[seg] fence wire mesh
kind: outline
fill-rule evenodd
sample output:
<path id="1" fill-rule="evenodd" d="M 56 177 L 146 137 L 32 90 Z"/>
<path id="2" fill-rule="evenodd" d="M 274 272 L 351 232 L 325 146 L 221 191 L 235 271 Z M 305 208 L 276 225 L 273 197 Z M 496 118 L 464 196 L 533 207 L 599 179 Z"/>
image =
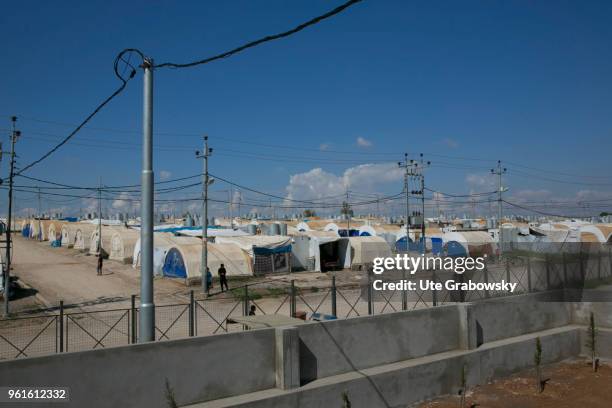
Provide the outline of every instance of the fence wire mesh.
<path id="1" fill-rule="evenodd" d="M 415 290 L 385 291 L 372 290 L 373 273 L 366 271 L 357 281 L 336 286 L 335 277 L 323 275 L 328 281 L 323 284 L 318 278 L 316 287 L 304 280 L 290 281 L 278 279 L 236 287 L 225 293 L 183 304 L 157 305 L 155 312 L 155 340 L 168 340 L 240 331 L 246 329 L 242 323 L 233 323 L 233 319 L 249 315 L 284 315 L 315 320 L 342 319 L 375 314 L 382 314 L 462 302 L 473 302 L 491 298 L 511 295 L 502 290 L 449 290 L 443 285 L 441 290 L 422 289 L 417 286 Z M 13 318 L 0 320 L 0 360 L 44 355 L 67 351 L 89 350 L 129 344 L 138 340 L 138 310 L 135 306 L 129 309 L 54 314 L 42 316 Z M 422 271 L 404 278 L 415 281 L 428 279 L 438 284 L 450 280 L 488 283 L 505 281 L 516 284 L 516 290 L 512 295 L 565 288 L 586 288 L 612 283 L 612 248 L 602 250 L 590 250 L 573 253 L 553 254 L 505 254 L 503 260 L 489 259 L 484 270 L 475 270 L 458 275 L 451 271 Z"/>

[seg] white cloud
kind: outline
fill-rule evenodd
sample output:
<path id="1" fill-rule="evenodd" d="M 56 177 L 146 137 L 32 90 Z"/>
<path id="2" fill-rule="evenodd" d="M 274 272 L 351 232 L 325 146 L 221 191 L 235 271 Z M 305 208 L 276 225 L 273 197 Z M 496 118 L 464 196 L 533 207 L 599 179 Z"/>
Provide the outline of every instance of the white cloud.
<path id="1" fill-rule="evenodd" d="M 332 197 L 337 197 L 328 201 L 339 201 L 342 195 L 347 189 L 357 191 L 361 193 L 375 193 L 383 190 L 389 190 L 389 184 L 402 182 L 404 172 L 393 163 L 386 164 L 365 164 L 346 169 L 340 176 L 326 171 L 320 168 L 315 168 L 303 173 L 291 175 L 286 189 L 287 193 L 286 198 L 292 200 L 314 200 Z M 397 184 L 394 190 L 401 191 L 401 184 Z M 286 201 L 286 205 L 296 205 L 290 201 Z"/>
<path id="2" fill-rule="evenodd" d="M 496 188 L 495 180 L 492 175 L 488 174 L 484 175 L 478 174 L 467 174 L 465 180 L 468 186 L 471 190 L 470 193 L 476 192 L 473 190 L 475 189 L 480 192 L 485 191 L 495 191 L 497 187 Z"/>
<path id="3" fill-rule="evenodd" d="M 319 150 L 321 151 L 325 151 L 329 150 L 330 146 L 330 144 L 328 143 L 322 143 L 321 145 L 320 143 Z"/>
<path id="4" fill-rule="evenodd" d="M 159 174 L 161 180 L 166 180 L 170 178 L 172 174 L 170 171 L 165 170 L 161 170 Z"/>
<path id="5" fill-rule="evenodd" d="M 364 138 L 360 136 L 361 137 L 358 137 L 356 141 L 357 145 L 357 146 L 365 148 L 370 147 L 374 144 L 371 141 Z"/>

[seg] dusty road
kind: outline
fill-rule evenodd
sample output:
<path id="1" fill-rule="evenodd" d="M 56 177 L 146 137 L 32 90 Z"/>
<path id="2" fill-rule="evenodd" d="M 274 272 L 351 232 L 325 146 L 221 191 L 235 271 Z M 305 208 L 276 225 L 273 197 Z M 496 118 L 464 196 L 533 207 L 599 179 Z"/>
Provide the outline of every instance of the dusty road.
<path id="1" fill-rule="evenodd" d="M 66 305 L 76 308 L 87 309 L 94 307 L 98 309 L 111 307 L 116 308 L 129 307 L 131 294 L 139 294 L 139 271 L 130 266 L 113 261 L 105 260 L 102 276 L 96 276 L 96 258 L 72 249 L 62 248 L 52 248 L 48 242 L 38 242 L 18 236 L 15 240 L 12 274 L 37 292 L 36 298 L 42 307 L 55 307 L 61 298 Z M 161 278 L 155 280 L 155 299 L 158 304 L 183 303 L 188 299 L 188 289 L 182 282 Z"/>

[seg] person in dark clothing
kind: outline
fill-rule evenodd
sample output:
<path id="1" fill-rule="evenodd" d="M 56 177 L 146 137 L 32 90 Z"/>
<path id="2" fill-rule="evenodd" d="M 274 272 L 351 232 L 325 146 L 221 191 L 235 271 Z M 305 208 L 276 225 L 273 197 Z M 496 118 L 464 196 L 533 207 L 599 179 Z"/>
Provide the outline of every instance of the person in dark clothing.
<path id="1" fill-rule="evenodd" d="M 206 275 L 207 285 L 207 289 L 209 295 L 210 290 L 213 286 L 213 277 L 211 272 L 209 268 L 207 267 Z"/>
<path id="2" fill-rule="evenodd" d="M 255 305 L 251 305 L 250 307 L 249 316 L 255 316 L 256 314 L 256 307 Z"/>
<path id="3" fill-rule="evenodd" d="M 97 262 L 97 275 L 102 275 L 103 259 L 102 253 L 100 252 L 99 251 Z"/>
<path id="4" fill-rule="evenodd" d="M 218 274 L 220 282 L 221 291 L 223 292 L 225 286 L 225 290 L 229 290 L 228 283 L 226 275 L 227 273 L 223 263 L 221 264 L 218 270 Z"/>

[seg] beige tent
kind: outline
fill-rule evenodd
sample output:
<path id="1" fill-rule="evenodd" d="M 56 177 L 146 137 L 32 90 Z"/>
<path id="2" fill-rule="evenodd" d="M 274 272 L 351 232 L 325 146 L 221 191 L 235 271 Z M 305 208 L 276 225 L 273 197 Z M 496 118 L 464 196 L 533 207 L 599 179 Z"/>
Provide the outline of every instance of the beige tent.
<path id="1" fill-rule="evenodd" d="M 77 230 L 82 224 L 74 222 L 67 222 L 62 225 L 61 230 L 61 245 L 64 247 L 71 248 L 75 245 L 76 233 Z"/>
<path id="2" fill-rule="evenodd" d="M 236 245 L 230 243 L 220 244 L 208 243 L 208 266 L 213 276 L 216 276 L 217 271 L 223 262 L 228 276 L 239 276 L 252 275 L 251 259 L 246 252 Z M 167 252 L 163 267 L 164 276 L 181 277 L 188 279 L 197 279 L 201 278 L 201 262 L 202 248 L 201 244 L 190 244 L 188 245 L 180 245 L 170 248 Z"/>
<path id="3" fill-rule="evenodd" d="M 111 241 L 113 233 L 117 231 L 120 228 L 126 229 L 124 227 L 110 226 L 102 225 L 102 237 L 101 248 L 106 255 L 110 254 Z M 98 235 L 99 229 L 97 224 L 94 224 L 94 228 L 90 234 L 90 240 L 89 253 L 92 255 L 98 255 L 98 247 L 99 239 Z"/>
<path id="4" fill-rule="evenodd" d="M 340 258 L 345 259 L 344 264 L 345 267 L 349 267 L 359 266 L 371 263 L 378 257 L 388 257 L 392 256 L 391 249 L 389 245 L 385 239 L 381 237 L 371 236 L 361 236 L 355 237 L 343 238 L 341 242 L 346 244 L 340 246 Z"/>
<path id="5" fill-rule="evenodd" d="M 89 223 L 81 223 L 76 229 L 75 233 L 74 244 L 73 248 L 84 251 L 90 249 L 91 238 L 91 234 L 93 230 L 97 228 L 97 226 L 93 224 Z"/>
<path id="6" fill-rule="evenodd" d="M 118 228 L 112 233 L 111 237 L 109 259 L 117 260 L 126 263 L 131 263 L 136 243 L 140 237 L 140 231 L 127 228 Z"/>
<path id="7" fill-rule="evenodd" d="M 53 241 L 60 239 L 60 241 L 62 236 L 61 233 L 62 227 L 65 222 L 61 221 L 54 221 L 49 223 L 48 228 L 48 240 Z"/>
<path id="8" fill-rule="evenodd" d="M 201 244 L 201 238 L 189 236 L 176 236 L 172 233 L 168 232 L 154 232 L 154 253 L 156 253 L 154 261 L 155 267 L 159 266 L 159 273 L 161 273 L 161 266 L 165 257 L 167 250 L 175 246 L 180 245 Z M 134 248 L 132 258 L 132 265 L 135 269 L 140 265 L 141 243 L 140 238 L 138 238 L 134 245 Z M 159 265 L 156 264 L 159 257 Z"/>

